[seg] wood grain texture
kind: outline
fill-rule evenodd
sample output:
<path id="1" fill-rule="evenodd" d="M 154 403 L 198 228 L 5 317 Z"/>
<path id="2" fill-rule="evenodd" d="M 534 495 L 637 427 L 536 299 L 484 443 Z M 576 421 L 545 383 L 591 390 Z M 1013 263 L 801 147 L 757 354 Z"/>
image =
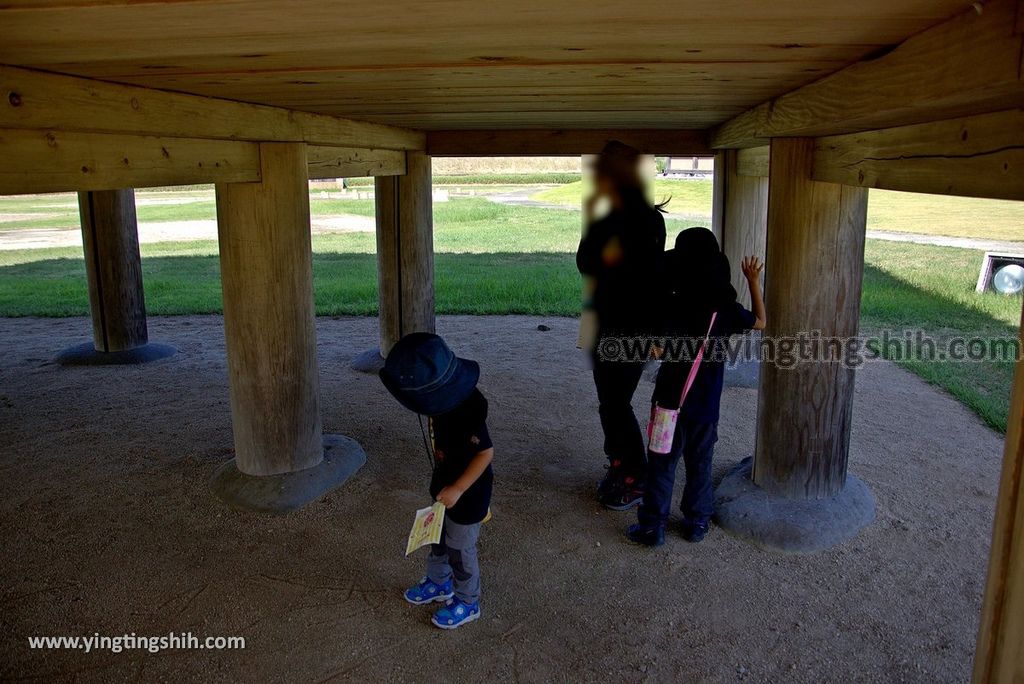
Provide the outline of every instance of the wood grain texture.
<path id="1" fill-rule="evenodd" d="M 741 176 L 767 177 L 769 169 L 769 146 L 747 148 L 738 150 L 736 156 L 736 173 Z"/>
<path id="2" fill-rule="evenodd" d="M 813 177 L 817 180 L 866 187 L 914 192 L 1017 200 L 1024 200 L 1024 110 L 1018 109 L 972 117 L 817 139 L 815 146 Z"/>
<path id="3" fill-rule="evenodd" d="M 432 220 L 431 171 L 430 157 L 421 153 L 407 153 L 407 175 L 376 178 L 375 183 L 379 300 L 380 348 L 384 356 L 401 337 L 412 332 L 435 332 L 433 227 Z"/>
<path id="4" fill-rule="evenodd" d="M 422 133 L 370 123 L 194 95 L 188 95 L 0 65 L 0 92 L 7 93 L 7 101 L 0 105 L 0 127 L 100 133 L 124 133 L 173 137 L 263 141 L 289 141 L 390 149 L 422 149 L 424 141 Z"/>
<path id="5" fill-rule="evenodd" d="M 727 150 L 722 152 L 724 163 L 721 183 L 723 187 L 723 224 L 721 242 L 723 251 L 729 260 L 732 270 L 732 283 L 737 292 L 738 300 L 743 306 L 750 308 L 751 304 L 748 286 L 740 268 L 743 257 L 753 255 L 765 260 L 768 195 L 768 178 L 740 174 L 741 164 L 739 158 L 744 150 Z M 720 174 L 716 165 L 716 183 Z"/>
<path id="6" fill-rule="evenodd" d="M 712 154 L 704 131 L 684 130 L 556 129 L 552 130 L 483 130 L 431 131 L 427 134 L 427 153 L 433 156 L 572 156 L 598 153 L 609 140 L 619 140 L 647 154 L 666 154 L 680 156 L 699 156 Z"/>
<path id="7" fill-rule="evenodd" d="M 402 336 L 400 247 L 399 242 L 399 190 L 398 177 L 394 176 L 375 177 L 375 206 L 378 286 L 378 317 L 381 354 L 385 356 Z"/>
<path id="8" fill-rule="evenodd" d="M 245 142 L 66 132 L 47 130 L 0 129 L 0 153 L 5 161 L 0 167 L 0 194 L 14 194 L 115 189 L 129 187 L 146 187 L 204 183 L 257 181 L 260 177 L 258 145 Z"/>
<path id="9" fill-rule="evenodd" d="M 712 183 L 712 207 L 711 228 L 720 246 L 724 246 L 723 240 L 724 236 L 726 192 L 726 186 L 729 174 L 733 172 L 729 168 L 729 150 L 721 150 L 714 155 Z"/>
<path id="10" fill-rule="evenodd" d="M 404 151 L 322 146 L 307 146 L 307 154 L 310 179 L 318 179 L 375 176 L 404 175 L 406 167 Z"/>
<path id="11" fill-rule="evenodd" d="M 313 292 L 309 202 L 305 145 L 293 143 L 267 143 L 260 145 L 262 181 L 216 185 L 218 226 L 226 343 L 236 461 L 240 471 L 252 475 L 268 475 L 299 470 L 317 465 L 323 458 L 322 433 Z"/>
<path id="12" fill-rule="evenodd" d="M 114 352 L 125 351 L 145 345 L 148 341 L 147 323 L 134 194 L 132 189 L 79 193 L 82 236 L 95 347 L 99 352 Z"/>
<path id="13" fill-rule="evenodd" d="M 1024 640 L 1024 360 L 1017 362 L 1011 395 L 1002 472 L 996 508 L 987 583 L 983 605 L 974 665 L 973 681 L 977 684 L 992 684 L 1024 681 L 1024 651 L 1020 648 Z M 1020 348 L 1024 348 L 1024 320 L 1022 320 Z"/>
<path id="14" fill-rule="evenodd" d="M 767 327 L 763 336 L 778 343 L 783 337 L 796 341 L 800 335 L 845 338 L 856 335 L 858 330 L 866 223 L 867 189 L 811 181 L 813 139 L 790 138 L 771 141 L 766 253 L 766 293 Z M 835 495 L 845 484 L 853 403 L 854 371 L 840 363 L 802 361 L 787 369 L 779 363 L 762 362 L 760 381 L 756 447 L 753 476 L 756 484 L 773 494 L 789 498 L 820 498 Z M 816 349 L 825 343 L 808 338 L 807 349 Z"/>
<path id="15" fill-rule="evenodd" d="M 1023 0 L 996 0 L 965 10 L 961 15 L 914 36 L 878 59 L 862 61 L 798 89 L 765 102 L 716 129 L 711 137 L 713 147 L 747 147 L 763 144 L 768 137 L 832 135 L 925 122 L 1024 106 L 1024 82 L 1021 69 L 1024 38 L 1017 22 L 1024 6 Z"/>
<path id="16" fill-rule="evenodd" d="M 0 62 L 174 90 L 432 129 L 477 128 L 703 128 L 723 121 L 767 99 L 799 87 L 901 41 L 969 7 L 967 0 L 822 0 L 812 3 L 770 3 L 741 0 L 667 5 L 650 0 L 625 5 L 615 0 L 553 2 L 534 0 L 506 3 L 449 0 L 427 3 L 399 0 L 386 4 L 325 3 L 318 0 L 204 0 L 200 2 L 60 2 L 29 0 L 0 3 L 0 25 L 5 26 Z"/>

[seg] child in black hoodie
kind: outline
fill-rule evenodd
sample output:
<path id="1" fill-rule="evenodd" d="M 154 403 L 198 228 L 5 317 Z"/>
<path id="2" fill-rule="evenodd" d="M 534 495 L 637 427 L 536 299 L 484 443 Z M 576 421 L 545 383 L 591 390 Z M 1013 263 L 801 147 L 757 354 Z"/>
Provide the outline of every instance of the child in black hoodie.
<path id="1" fill-rule="evenodd" d="M 654 405 L 670 410 L 679 409 L 669 452 L 663 454 L 648 450 L 648 466 L 645 496 L 638 510 L 638 524 L 629 527 L 628 535 L 632 541 L 652 546 L 664 544 L 664 533 L 670 509 L 677 464 L 681 456 L 685 465 L 686 480 L 681 505 L 683 515 L 682 534 L 690 542 L 700 542 L 707 533 L 713 509 L 711 467 L 723 388 L 725 349 L 731 335 L 765 328 L 765 311 L 760 285 L 761 261 L 755 257 L 743 258 L 742 269 L 747 280 L 754 311 L 749 311 L 736 301 L 737 294 L 731 284 L 729 264 L 713 233 L 705 228 L 689 228 L 677 236 L 674 249 L 666 253 L 663 290 L 667 292 L 666 313 L 663 328 L 673 344 L 666 343 L 652 401 Z M 707 345 L 682 406 L 680 401 L 697 353 L 706 338 Z"/>

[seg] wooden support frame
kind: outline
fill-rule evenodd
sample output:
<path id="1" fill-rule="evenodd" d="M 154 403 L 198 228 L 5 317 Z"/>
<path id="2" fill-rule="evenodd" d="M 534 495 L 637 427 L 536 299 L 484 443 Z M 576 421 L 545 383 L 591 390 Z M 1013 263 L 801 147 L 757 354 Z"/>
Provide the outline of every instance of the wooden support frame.
<path id="1" fill-rule="evenodd" d="M 435 305 L 431 173 L 431 158 L 425 154 L 413 152 L 407 155 L 407 172 L 406 176 L 377 177 L 375 184 L 377 254 L 378 264 L 380 345 L 381 354 L 385 356 L 401 337 L 412 332 L 435 332 Z"/>
<path id="2" fill-rule="evenodd" d="M 92 191 L 194 184 L 260 182 L 259 144 L 253 142 L 15 129 L 0 130 L 0 150 L 5 162 L 0 169 L 0 195 L 71 191 Z M 405 151 L 319 146 L 307 146 L 310 179 L 406 174 Z"/>
<path id="3" fill-rule="evenodd" d="M 231 140 L 286 142 L 305 142 L 309 144 L 404 150 L 422 150 L 426 140 L 421 132 L 318 114 L 145 88 L 7 66 L 0 66 L 0 92 L 6 93 L 6 102 L 0 103 L 0 128 L 12 128 Z"/>
<path id="4" fill-rule="evenodd" d="M 261 476 L 293 472 L 316 466 L 324 459 L 315 324 L 309 201 L 305 145 L 292 143 L 266 143 L 259 146 L 262 170 L 260 183 L 226 183 L 217 185 L 217 213 L 226 342 L 236 464 L 242 473 Z"/>
<path id="5" fill-rule="evenodd" d="M 94 346 L 97 352 L 125 352 L 148 344 L 148 333 L 134 192 L 131 188 L 98 192 L 83 192 L 79 194 L 81 226 L 92 321 Z"/>
<path id="6" fill-rule="evenodd" d="M 258 144 L 246 142 L 28 130 L 0 130 L 0 153 L 5 158 L 0 170 L 0 194 L 17 194 L 68 191 L 82 191 L 218 182 L 228 183 L 258 181 L 260 177 Z"/>
<path id="7" fill-rule="evenodd" d="M 1020 647 L 1024 640 L 1024 360 L 1018 360 L 1011 395 L 1003 465 L 994 523 L 988 577 L 975 655 L 973 681 L 977 684 L 996 684 L 1000 682 L 1018 682 L 1024 680 L 1024 660 Z M 1024 316 L 1022 316 L 1020 344 L 1024 349 Z"/>
<path id="8" fill-rule="evenodd" d="M 714 130 L 710 138 L 713 148 L 736 148 L 757 146 L 774 137 L 835 135 L 937 120 L 1024 106 L 1024 0 L 993 0 L 966 10 L 963 14 L 912 37 L 884 56 L 856 63 L 829 76 L 751 109 Z"/>
<path id="9" fill-rule="evenodd" d="M 821 349 L 828 338 L 850 338 L 858 333 L 866 228 L 867 190 L 811 180 L 814 140 L 788 137 L 771 141 L 766 250 L 766 306 L 768 323 L 764 335 L 778 341 L 820 332 L 819 339 L 808 338 L 809 350 Z M 770 494 L 792 499 L 829 498 L 839 493 L 845 485 L 853 404 L 854 369 L 830 361 L 808 361 L 787 369 L 776 363 L 762 363 L 761 368 L 753 481 Z"/>
<path id="10" fill-rule="evenodd" d="M 963 118 L 817 139 L 815 144 L 813 176 L 815 180 L 858 186 L 916 192 L 1017 200 L 1024 200 L 1024 109 L 1012 110 Z"/>
<path id="11" fill-rule="evenodd" d="M 766 227 L 768 207 L 768 183 L 767 172 L 762 176 L 751 173 L 743 174 L 744 166 L 743 153 L 748 150 L 726 150 L 719 153 L 722 157 L 722 168 L 720 173 L 716 162 L 715 182 L 722 187 L 721 246 L 732 267 L 732 283 L 737 292 L 739 302 L 748 307 L 752 305 L 746 281 L 739 267 L 743 257 L 754 254 L 764 260 L 766 249 Z M 765 147 L 764 162 L 767 171 L 768 155 Z"/>
<path id="12" fill-rule="evenodd" d="M 736 161 L 735 166 L 735 173 L 740 176 L 751 177 L 768 177 L 769 173 L 769 146 L 762 146 L 737 150 L 735 156 Z"/>
<path id="13" fill-rule="evenodd" d="M 406 171 L 406 155 L 404 151 L 323 146 L 312 146 L 306 146 L 310 179 L 340 178 L 351 177 L 404 175 Z"/>
<path id="14" fill-rule="evenodd" d="M 609 140 L 618 140 L 637 149 L 642 153 L 681 156 L 713 156 L 714 152 L 708 144 L 706 130 L 678 130 L 565 129 L 521 130 L 504 130 L 469 130 L 431 131 L 427 133 L 426 152 L 432 156 L 572 156 L 598 153 Z"/>

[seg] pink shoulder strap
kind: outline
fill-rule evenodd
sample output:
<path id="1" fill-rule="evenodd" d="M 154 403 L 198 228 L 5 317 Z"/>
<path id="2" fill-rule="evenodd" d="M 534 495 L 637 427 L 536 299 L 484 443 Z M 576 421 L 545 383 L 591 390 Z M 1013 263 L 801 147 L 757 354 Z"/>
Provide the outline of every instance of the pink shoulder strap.
<path id="1" fill-rule="evenodd" d="M 713 312 L 707 333 L 701 347 L 696 356 L 689 372 L 683 388 L 679 404 L 681 409 L 684 402 L 694 382 L 705 352 L 707 346 L 709 342 L 709 337 L 717 316 L 717 312 Z"/>

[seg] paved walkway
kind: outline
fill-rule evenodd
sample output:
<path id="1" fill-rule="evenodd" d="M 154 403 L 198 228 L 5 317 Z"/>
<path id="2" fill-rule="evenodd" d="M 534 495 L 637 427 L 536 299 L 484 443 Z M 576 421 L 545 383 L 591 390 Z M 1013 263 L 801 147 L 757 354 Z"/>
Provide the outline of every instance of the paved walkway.
<path id="1" fill-rule="evenodd" d="M 1024 242 L 988 240 L 960 237 L 938 236 L 898 232 L 868 230 L 867 237 L 872 239 L 990 251 L 1024 254 Z M 217 240 L 216 222 L 212 220 L 194 220 L 150 223 L 139 223 L 140 243 L 174 241 Z M 81 247 L 81 232 L 77 229 L 34 229 L 0 232 L 0 251 L 54 247 Z M 565 210 L 574 210 L 578 207 L 535 200 L 531 197 L 548 186 L 530 186 L 485 195 L 487 200 L 506 205 Z M 374 218 L 344 215 L 345 216 L 313 217 L 313 234 L 356 232 L 371 232 L 375 230 Z M 163 198 L 146 198 L 139 201 L 140 204 L 178 203 L 199 200 Z M 694 221 L 693 215 L 667 213 L 665 218 Z"/>
<path id="2" fill-rule="evenodd" d="M 217 224 L 215 220 L 189 220 L 191 221 L 139 222 L 139 239 L 142 244 L 173 241 L 194 241 L 217 240 Z M 75 228 L 58 229 L 31 229 L 0 232 L 0 251 L 11 250 L 82 246 L 81 230 Z M 314 217 L 312 221 L 312 234 L 317 235 L 322 234 L 375 231 L 375 220 L 371 217 L 343 215 L 344 216 Z"/>
<path id="3" fill-rule="evenodd" d="M 1017 242 L 989 240 L 959 237 L 940 236 L 884 231 L 870 231 L 866 232 L 868 238 L 882 240 L 951 247 L 988 251 L 1024 254 L 1024 241 Z"/>

